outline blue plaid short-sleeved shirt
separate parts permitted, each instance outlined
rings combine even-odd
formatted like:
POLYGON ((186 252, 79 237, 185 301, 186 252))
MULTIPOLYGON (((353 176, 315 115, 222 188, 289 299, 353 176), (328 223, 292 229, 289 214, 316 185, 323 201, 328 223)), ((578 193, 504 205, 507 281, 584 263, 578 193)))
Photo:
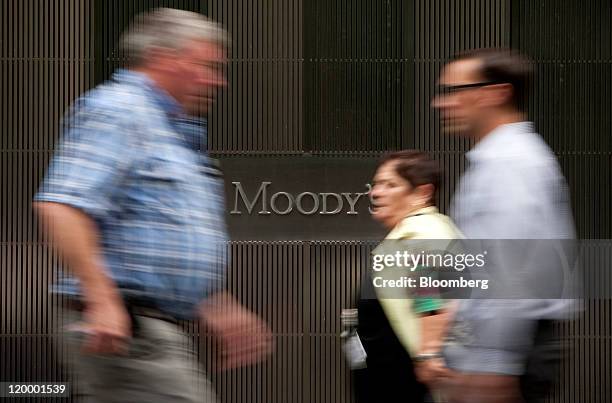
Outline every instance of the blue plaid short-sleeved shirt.
MULTIPOLYGON (((110 81, 96 88, 78 100, 64 121, 64 128, 59 148, 52 161, 44 182, 34 200, 61 203, 82 210, 96 221, 99 228, 105 266, 125 296, 154 306, 176 318, 187 319, 194 317, 196 304, 212 292, 222 287, 226 265, 226 244, 228 239, 224 219, 224 190, 220 172, 205 153, 198 151, 199 145, 205 142, 206 125, 183 114, 177 103, 144 75, 129 70, 118 70, 110 81)), ((63 275, 55 288, 59 293, 79 295, 77 280, 63 275)))

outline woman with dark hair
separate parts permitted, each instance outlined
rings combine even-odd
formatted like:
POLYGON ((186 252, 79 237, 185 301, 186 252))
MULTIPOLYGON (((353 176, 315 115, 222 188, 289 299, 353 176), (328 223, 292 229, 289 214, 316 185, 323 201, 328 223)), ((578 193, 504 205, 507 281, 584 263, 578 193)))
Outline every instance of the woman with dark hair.
MULTIPOLYGON (((357 334, 366 356, 365 367, 354 371, 355 388, 358 402, 426 402, 430 395, 423 381, 439 376, 444 369, 440 354, 448 317, 443 300, 430 296, 383 297, 378 289, 373 290, 372 278, 366 277, 362 284, 362 292, 358 308, 357 334), (379 298, 367 298, 368 294, 379 298)), ((400 151, 386 155, 382 160, 375 174, 371 196, 373 207, 372 216, 390 231, 383 242, 374 250, 373 254, 382 253, 384 241, 395 240, 411 240, 458 239, 463 237, 447 216, 439 213, 435 205, 435 195, 440 183, 441 174, 437 164, 424 153, 416 151, 400 151)))

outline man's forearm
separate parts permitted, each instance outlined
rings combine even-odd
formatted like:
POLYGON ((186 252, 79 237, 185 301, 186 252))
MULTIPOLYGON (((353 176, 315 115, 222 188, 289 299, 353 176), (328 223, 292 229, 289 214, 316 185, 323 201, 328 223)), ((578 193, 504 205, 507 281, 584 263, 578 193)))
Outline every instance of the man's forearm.
POLYGON ((116 286, 105 270, 100 251, 98 230, 94 221, 82 211, 69 206, 58 203, 42 202, 36 202, 34 207, 46 232, 56 249, 64 259, 74 276, 78 278, 84 298, 86 303, 100 303, 119 296, 116 286))

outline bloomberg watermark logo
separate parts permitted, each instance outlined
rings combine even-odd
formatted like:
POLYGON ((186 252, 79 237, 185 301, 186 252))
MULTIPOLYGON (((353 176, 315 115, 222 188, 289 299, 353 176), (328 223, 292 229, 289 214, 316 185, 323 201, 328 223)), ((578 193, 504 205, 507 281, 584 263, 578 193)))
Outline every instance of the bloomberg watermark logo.
MULTIPOLYGON (((234 207, 230 214, 235 215, 241 215, 243 207, 249 215, 253 214, 255 207, 259 205, 257 215, 268 215, 272 214, 285 215, 290 214, 295 208, 300 214, 307 215, 319 214, 324 215, 333 215, 340 214, 345 211, 349 215, 358 215, 357 206, 361 199, 369 202, 370 184, 365 185, 367 191, 354 193, 344 192, 339 193, 327 192, 303 192, 295 195, 285 192, 270 193, 268 188, 273 182, 265 181, 260 184, 255 195, 250 198, 240 182, 232 182, 234 189, 234 207)), ((370 205, 367 209, 371 212, 370 205)))

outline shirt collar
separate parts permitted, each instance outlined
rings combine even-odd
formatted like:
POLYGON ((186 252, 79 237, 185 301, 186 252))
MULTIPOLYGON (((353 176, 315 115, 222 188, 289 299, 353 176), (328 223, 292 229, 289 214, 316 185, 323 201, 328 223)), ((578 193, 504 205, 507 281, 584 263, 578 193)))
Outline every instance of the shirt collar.
POLYGON ((466 153, 466 158, 471 162, 476 162, 484 160, 497 158, 501 152, 507 151, 511 149, 513 144, 517 141, 516 135, 520 133, 534 133, 533 123, 526 121, 513 123, 504 124, 497 127, 480 140, 471 150, 466 153))
POLYGON ((151 79, 145 74, 133 70, 123 69, 117 69, 113 74, 112 79, 117 82, 124 84, 132 85, 143 88, 147 91, 151 93, 155 101, 163 110, 167 114, 172 117, 186 116, 183 109, 177 101, 167 92, 161 88, 151 79))
POLYGON ((177 125, 181 128, 180 133, 183 135, 189 146, 195 149, 199 149, 201 143, 207 144, 207 119, 186 114, 180 104, 167 92, 161 88, 151 79, 145 74, 133 70, 123 69, 117 69, 114 73, 112 77, 114 81, 124 84, 132 85, 143 89, 148 92, 155 102, 166 114, 170 118, 170 122, 177 125))
POLYGON ((410 218, 416 216, 428 214, 435 214, 439 213, 437 207, 433 206, 429 206, 417 210, 411 213, 407 216, 406 215, 405 219, 410 218))
POLYGON ((411 222, 411 219, 417 216, 427 215, 432 214, 438 214, 438 209, 434 206, 428 206, 412 212, 401 220, 387 235, 385 239, 398 239, 406 237, 411 237, 414 235, 410 235, 414 230, 414 222, 411 222))

